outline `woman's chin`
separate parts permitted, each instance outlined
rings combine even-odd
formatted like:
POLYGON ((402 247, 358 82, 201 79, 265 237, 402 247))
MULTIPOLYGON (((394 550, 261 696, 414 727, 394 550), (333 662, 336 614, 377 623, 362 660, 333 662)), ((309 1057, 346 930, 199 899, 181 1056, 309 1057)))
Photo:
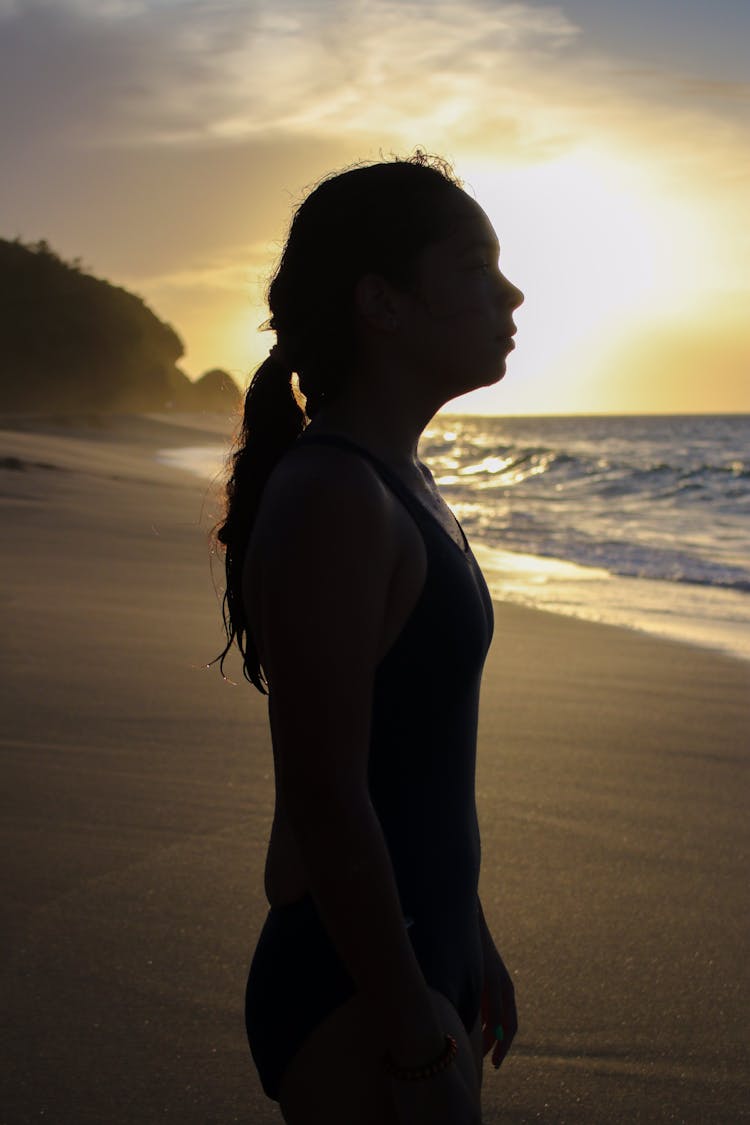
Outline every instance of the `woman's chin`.
POLYGON ((505 361, 503 358, 484 382, 478 385, 483 386, 487 386, 494 385, 502 381, 506 374, 506 366, 505 361))
POLYGON ((506 375, 505 357, 499 361, 495 360, 491 367, 479 373, 475 372, 471 380, 457 381, 449 389, 446 385, 445 393, 450 396, 445 400, 448 401, 480 389, 500 383, 506 375))

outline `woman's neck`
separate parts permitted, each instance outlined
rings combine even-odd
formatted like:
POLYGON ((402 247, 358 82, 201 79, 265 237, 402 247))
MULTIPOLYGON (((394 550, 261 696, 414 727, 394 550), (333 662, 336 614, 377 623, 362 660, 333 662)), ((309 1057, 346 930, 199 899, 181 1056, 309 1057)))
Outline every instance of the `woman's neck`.
POLYGON ((319 409, 309 426, 310 433, 337 433, 361 444, 394 468, 408 471, 419 467, 417 448, 422 432, 436 411, 406 409, 403 402, 385 402, 370 394, 365 401, 357 401, 357 396, 350 393, 319 409))

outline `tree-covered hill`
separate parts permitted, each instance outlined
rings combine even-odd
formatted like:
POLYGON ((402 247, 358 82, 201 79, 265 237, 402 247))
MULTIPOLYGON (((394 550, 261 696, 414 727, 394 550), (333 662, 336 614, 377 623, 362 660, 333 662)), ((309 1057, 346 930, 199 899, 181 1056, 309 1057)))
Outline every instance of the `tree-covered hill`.
POLYGON ((222 371, 210 371, 193 384, 177 366, 185 348, 173 328, 159 319, 137 295, 83 272, 79 259, 66 264, 44 241, 28 244, 0 239, 0 411, 92 410, 107 411, 164 410, 232 410, 240 393, 232 378, 222 371))

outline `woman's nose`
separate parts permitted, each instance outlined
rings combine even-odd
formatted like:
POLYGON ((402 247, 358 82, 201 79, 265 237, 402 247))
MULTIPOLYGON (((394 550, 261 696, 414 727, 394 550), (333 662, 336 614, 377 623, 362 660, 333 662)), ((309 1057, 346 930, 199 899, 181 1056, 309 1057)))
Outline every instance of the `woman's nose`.
POLYGON ((525 298, 523 292, 509 281, 508 284, 510 297, 511 307, 514 310, 523 303, 525 298))
POLYGON ((524 300, 524 293, 519 289, 502 274, 500 274, 501 285, 500 290, 503 304, 510 306, 511 311, 516 309, 524 300))

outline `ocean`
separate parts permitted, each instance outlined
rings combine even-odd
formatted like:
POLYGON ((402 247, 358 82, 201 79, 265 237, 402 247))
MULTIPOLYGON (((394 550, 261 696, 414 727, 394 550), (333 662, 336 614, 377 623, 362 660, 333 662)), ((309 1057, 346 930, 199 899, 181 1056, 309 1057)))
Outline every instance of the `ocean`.
MULTIPOLYGON (((437 414, 421 437, 419 452, 463 528, 494 597, 576 617, 628 627, 750 659, 750 415, 501 417, 455 415, 437 414)), ((163 451, 159 458, 213 479, 222 469, 227 448, 215 445, 163 451)))

